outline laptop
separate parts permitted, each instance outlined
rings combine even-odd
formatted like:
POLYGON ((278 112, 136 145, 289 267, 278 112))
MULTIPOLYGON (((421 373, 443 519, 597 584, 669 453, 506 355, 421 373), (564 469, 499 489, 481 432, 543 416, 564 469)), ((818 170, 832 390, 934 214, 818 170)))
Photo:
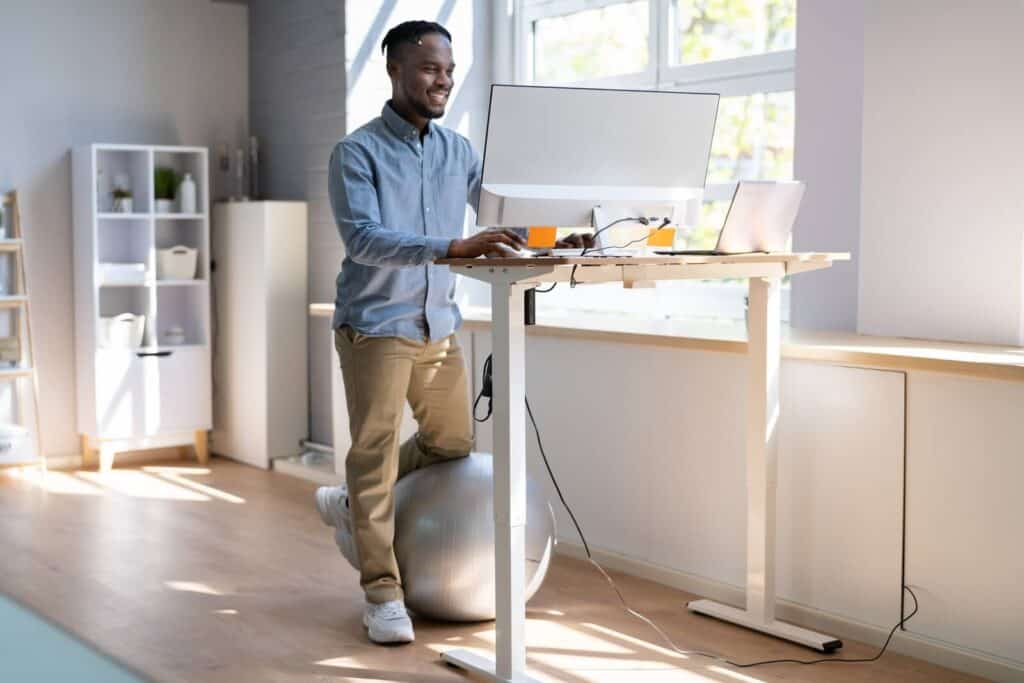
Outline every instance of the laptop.
POLYGON ((661 255, 726 255, 731 254, 780 252, 788 250, 790 234, 805 190, 804 182, 796 181, 781 182, 769 181, 739 181, 736 186, 728 212, 714 250, 655 250, 654 253, 661 255))

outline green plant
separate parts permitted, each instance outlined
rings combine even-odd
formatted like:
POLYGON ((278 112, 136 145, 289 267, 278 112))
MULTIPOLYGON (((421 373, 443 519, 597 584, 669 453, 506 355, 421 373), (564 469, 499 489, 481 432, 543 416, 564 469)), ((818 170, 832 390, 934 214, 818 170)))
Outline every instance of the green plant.
POLYGON ((167 200, 173 200, 175 197, 175 189, 177 185, 177 175, 173 169, 164 167, 157 167, 154 172, 154 191, 156 199, 167 200))
POLYGON ((114 188, 111 192, 113 199, 127 199, 132 197, 131 191, 121 188, 114 188))

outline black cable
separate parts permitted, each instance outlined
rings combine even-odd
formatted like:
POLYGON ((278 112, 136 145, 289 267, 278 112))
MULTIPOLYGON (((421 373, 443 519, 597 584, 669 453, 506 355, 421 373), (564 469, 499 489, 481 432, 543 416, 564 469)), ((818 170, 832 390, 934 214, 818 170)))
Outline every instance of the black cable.
MULTIPOLYGON (((613 579, 593 557, 589 546, 581 527, 563 494, 551 467, 542 443, 540 432, 527 397, 524 396, 526 409, 535 433, 538 448, 549 477, 555 489, 561 504, 568 514, 583 545, 587 560, 595 567, 608 583, 617 596, 625 612, 649 625, 673 651, 684 656, 695 655, 711 659, 738 668, 748 668, 765 665, 787 663, 806 665, 825 663, 871 663, 881 658, 886 651, 896 630, 901 627, 917 614, 919 607, 917 598, 909 586, 903 585, 903 589, 910 594, 914 602, 914 608, 910 614, 902 618, 890 631, 887 638, 878 653, 869 658, 822 658, 811 660, 804 660, 784 658, 743 663, 737 663, 724 656, 698 650, 682 650, 655 622, 629 606, 613 579)), ((491 380, 491 356, 489 355, 484 365, 483 389, 477 399, 479 401, 485 390, 490 398, 491 380)))
MULTIPOLYGON (((594 249, 591 250, 591 253, 596 252, 601 252, 612 249, 624 249, 636 243, 650 239, 651 234, 649 234, 633 240, 621 246, 612 246, 594 249)), ((671 219, 663 218, 662 224, 655 229, 654 232, 658 232, 669 225, 671 219)))
POLYGON ((537 293, 547 293, 552 291, 556 287, 558 283, 556 282, 551 284, 551 286, 545 289, 538 289, 540 288, 535 289, 536 294, 537 293))
POLYGON ((737 668, 748 668, 761 665, 783 663, 790 663, 806 665, 832 662, 839 663, 870 663, 878 660, 885 652, 896 630, 901 627, 918 612, 919 607, 917 598, 909 586, 904 585, 903 589, 909 593, 914 600, 914 608, 908 616, 902 618, 891 630, 885 642, 877 654, 869 658, 823 658, 812 660, 780 659, 759 661, 743 664, 725 660, 725 662, 737 668))
MULTIPOLYGON (((600 229, 595 232, 593 236, 595 240, 598 235, 617 224, 627 221, 631 221, 638 222, 646 226, 653 220, 658 220, 654 217, 644 217, 625 218, 616 220, 600 229)), ((584 247, 579 256, 585 256, 591 253, 598 252, 602 252, 609 249, 623 249, 637 242, 649 239, 650 233, 646 236, 639 238, 619 247, 606 247, 600 248, 584 247)), ((575 276, 577 265, 574 265, 570 274, 570 287, 573 288, 576 286, 575 276)), ((662 224, 656 228, 655 232, 659 231, 668 225, 672 221, 667 217, 661 217, 662 224)))
POLYGON ((492 356, 489 354, 484 363, 482 374, 482 382, 481 389, 474 401, 472 411, 474 421, 482 423, 487 421, 491 417, 493 409, 492 390, 492 383, 491 379, 492 373, 492 356), (477 417, 478 412, 477 407, 481 400, 486 397, 488 400, 488 407, 487 414, 482 418, 477 417))

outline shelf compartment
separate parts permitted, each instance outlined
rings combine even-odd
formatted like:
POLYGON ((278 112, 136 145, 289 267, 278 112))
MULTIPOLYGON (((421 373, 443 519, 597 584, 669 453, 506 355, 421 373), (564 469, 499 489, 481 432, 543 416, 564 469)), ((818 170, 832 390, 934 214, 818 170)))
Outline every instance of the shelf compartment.
POLYGON ((98 225, 96 251, 97 263, 145 263, 149 272, 153 267, 152 258, 153 238, 148 219, 134 218, 130 220, 107 221, 102 219, 98 225))
POLYGON ((154 233, 155 249, 168 249, 179 245, 197 249, 197 265, 194 278, 200 281, 209 277, 209 260, 206 239, 205 221, 201 219, 157 220, 154 233))
POLYGON ((190 149, 178 149, 156 148, 153 155, 153 169, 164 167, 173 169, 177 177, 173 210, 169 213, 154 213, 155 218, 170 220, 182 219, 187 220, 194 216, 201 218, 205 216, 207 203, 206 188, 207 178, 205 150, 200 148, 190 149), (196 212, 188 214, 183 214, 178 211, 179 206, 178 185, 183 178, 185 173, 190 173, 196 185, 196 212))
MULTIPOLYGON (((99 290, 99 318, 112 318, 125 313, 145 316, 141 346, 153 344, 155 309, 152 292, 152 288, 142 285, 103 287, 99 290)), ((102 320, 98 320, 97 325, 97 334, 96 347, 106 349, 103 345, 102 320)))
POLYGON ((5 372, 12 373, 28 371, 31 360, 28 355, 25 341, 28 337, 28 333, 25 323, 26 318, 20 306, 13 306, 0 308, 0 377, 5 372))
POLYGON ((103 214, 112 212, 113 202, 108 193, 121 184, 125 184, 132 194, 132 211, 136 213, 147 213, 151 211, 152 175, 150 168, 150 152, 145 149, 127 149, 98 147, 96 151, 96 171, 105 177, 101 183, 97 177, 97 210, 103 214))
POLYGON ((175 348, 183 346, 207 345, 207 321, 205 313, 207 309, 208 289, 204 287, 192 287, 172 286, 157 288, 157 321, 156 338, 150 343, 161 348, 175 348), (175 327, 181 328, 184 338, 179 342, 170 341, 168 334, 175 327))

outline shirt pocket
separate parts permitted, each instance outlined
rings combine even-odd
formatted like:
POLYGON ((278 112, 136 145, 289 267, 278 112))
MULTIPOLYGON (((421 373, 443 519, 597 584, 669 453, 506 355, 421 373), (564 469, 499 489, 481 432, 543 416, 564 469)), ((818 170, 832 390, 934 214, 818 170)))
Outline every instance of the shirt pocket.
POLYGON ((441 230, 448 233, 461 235, 464 219, 468 196, 468 174, 462 173, 460 174, 444 174, 438 176, 438 217, 441 222, 441 230))

